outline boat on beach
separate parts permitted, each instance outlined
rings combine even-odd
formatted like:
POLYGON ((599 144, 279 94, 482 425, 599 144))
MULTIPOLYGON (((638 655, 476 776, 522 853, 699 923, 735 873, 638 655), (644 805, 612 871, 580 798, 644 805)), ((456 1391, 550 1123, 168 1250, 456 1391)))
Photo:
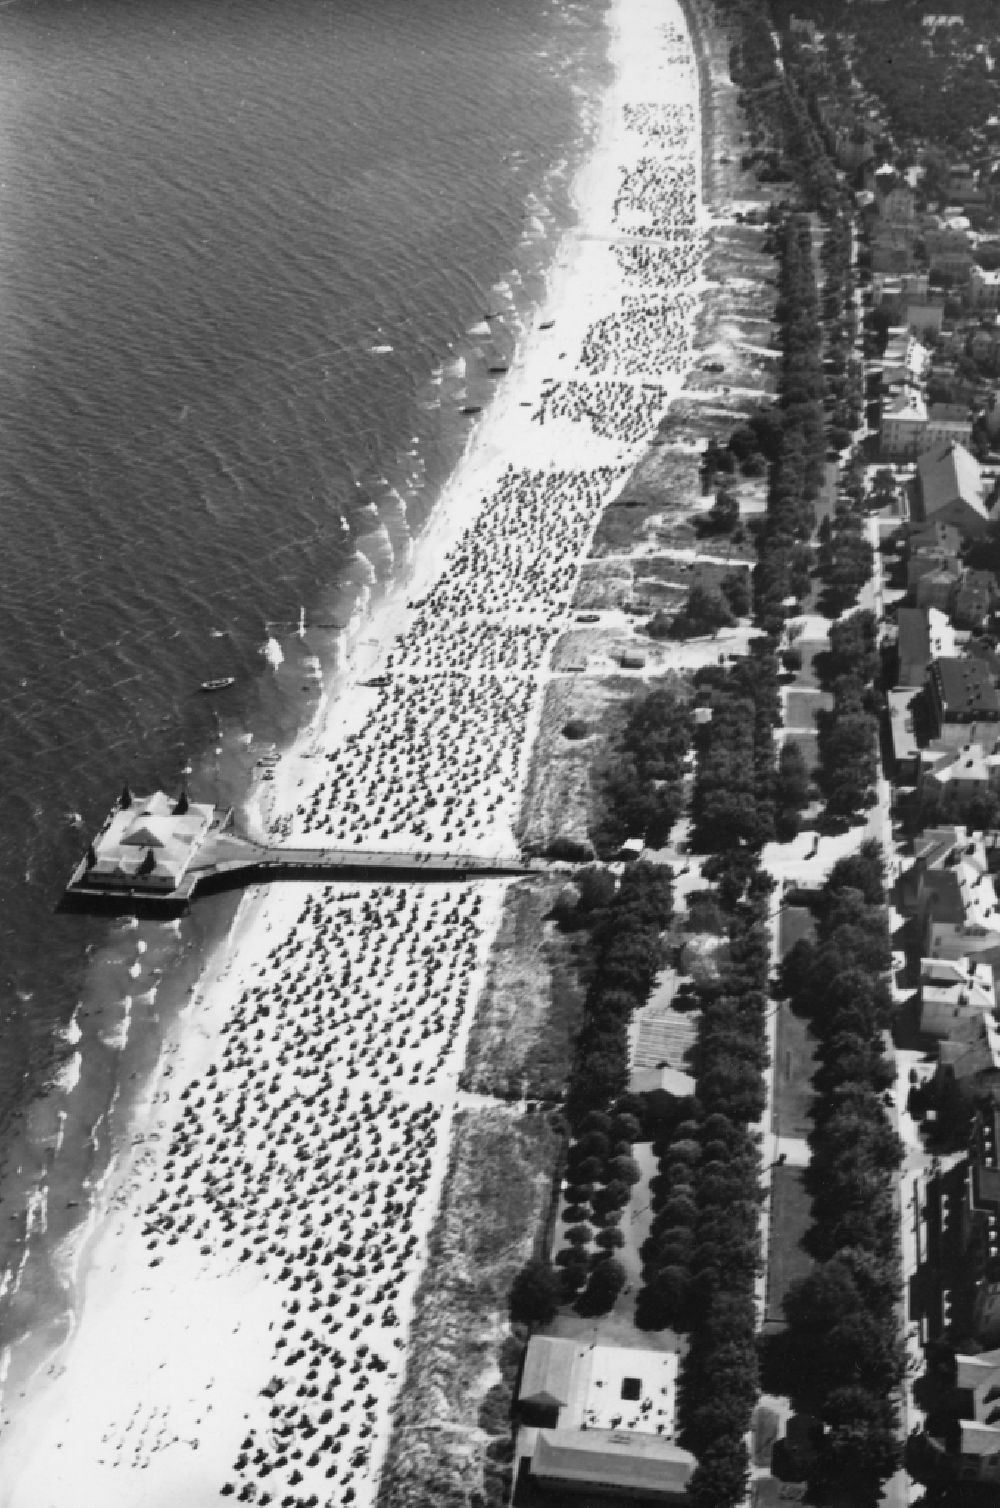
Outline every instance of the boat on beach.
POLYGON ((199 691, 205 693, 211 693, 220 691, 228 688, 235 684, 235 676, 227 676, 206 680, 200 684, 199 691))

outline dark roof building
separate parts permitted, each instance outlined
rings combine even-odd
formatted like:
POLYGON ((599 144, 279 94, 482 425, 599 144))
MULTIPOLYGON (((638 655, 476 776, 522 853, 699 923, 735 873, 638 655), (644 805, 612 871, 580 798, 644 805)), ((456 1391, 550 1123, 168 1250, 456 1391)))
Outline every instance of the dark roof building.
POLYGON ((942 444, 936 444, 921 455, 917 463, 918 499, 923 521, 953 524, 963 534, 983 534, 989 520, 989 513, 983 498, 983 480, 978 462, 961 443, 949 441, 942 444))
POLYGON ((539 1485, 561 1493, 591 1493, 680 1505, 686 1501, 686 1488, 696 1462, 689 1453, 653 1435, 630 1431, 568 1430, 540 1430, 531 1459, 531 1478, 539 1485))
POLYGON ((1000 723, 1000 696, 986 664, 977 658, 948 657, 933 660, 927 679, 928 692, 935 724, 935 736, 968 741, 968 725, 1000 723))
POLYGON ((899 608, 897 621, 898 625, 897 649, 899 665, 896 684, 901 687, 916 688, 923 685, 931 659, 930 634, 927 610, 919 608, 899 608))

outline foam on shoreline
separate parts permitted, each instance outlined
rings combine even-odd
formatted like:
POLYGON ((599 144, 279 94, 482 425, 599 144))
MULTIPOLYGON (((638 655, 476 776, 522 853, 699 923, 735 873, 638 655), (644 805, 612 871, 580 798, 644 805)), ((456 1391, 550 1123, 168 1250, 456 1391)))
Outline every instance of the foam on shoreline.
MULTIPOLYGON (((503 901, 503 883, 438 887, 287 887, 248 894, 140 1099, 128 1148, 107 1175, 102 1208, 76 1261, 81 1295, 73 1335, 4 1409, 0 1467, 1 1508, 62 1508, 69 1500, 132 1508, 172 1501, 194 1508, 216 1502, 224 1483, 243 1501, 372 1503, 404 1362, 407 1321, 445 1171, 467 1032, 503 901)), ((573 187, 581 222, 563 241, 542 309, 444 492, 403 583, 370 611, 310 727, 270 780, 257 822, 302 841, 326 842, 331 831, 360 844, 509 851, 554 639, 567 622, 578 572, 602 509, 623 483, 685 376, 698 283, 699 154, 696 74, 679 5, 666 3, 654 19, 643 0, 616 0, 610 17, 615 78, 605 99, 597 147, 573 187)))

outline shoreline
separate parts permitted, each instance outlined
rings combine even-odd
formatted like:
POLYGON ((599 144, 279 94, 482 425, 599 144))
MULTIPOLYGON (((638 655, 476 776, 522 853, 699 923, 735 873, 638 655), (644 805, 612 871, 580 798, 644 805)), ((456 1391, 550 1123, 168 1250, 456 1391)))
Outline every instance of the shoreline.
MULTIPOLYGON (((556 364, 565 358, 562 353, 555 354, 556 346, 565 345, 568 352, 588 333, 596 310, 579 297, 576 305, 568 305, 568 289, 580 293, 578 282, 587 273, 587 265, 594 256, 593 246, 588 242, 588 222, 581 217, 581 224, 564 239, 569 245, 562 245, 554 265, 543 308, 534 328, 523 341, 523 352, 519 350, 500 391, 496 396, 476 433, 471 438, 459 469, 448 484, 432 515, 428 528, 417 543, 416 558, 409 579, 396 585, 395 590, 377 605, 370 617, 358 631, 365 633, 365 641, 358 639, 357 648, 376 637, 383 646, 382 655, 387 654, 398 633, 404 633, 413 623, 418 610, 408 605, 406 599, 406 593, 434 587, 442 556, 456 544, 470 526, 470 513, 464 494, 486 490, 472 516, 480 519, 490 506, 497 487, 503 488, 504 481, 503 464, 509 452, 508 447, 511 443, 511 433, 515 433, 520 446, 516 454, 520 465, 541 469, 547 462, 550 466, 553 452, 558 453, 561 445, 564 454, 574 454, 583 448, 591 468, 602 474, 605 485, 600 498, 588 498, 575 521, 575 530, 563 545, 568 559, 574 553, 577 566, 597 523, 601 512, 616 489, 624 484, 634 463, 643 451, 651 430, 642 431, 641 418, 647 410, 640 401, 637 405, 639 420, 631 419, 634 438, 624 444, 607 435, 594 434, 592 444, 581 446, 575 423, 562 423, 564 416, 550 407, 547 413, 544 400, 539 407, 545 422, 539 422, 538 431, 525 431, 522 415, 515 413, 521 402, 516 396, 534 383, 541 388, 551 380, 545 368, 556 364), (541 326, 545 323, 545 312, 554 309, 559 316, 554 338, 542 340, 541 326), (492 483, 494 494, 488 491, 492 483), (519 426, 514 420, 522 420, 519 426)), ((293 913, 299 909, 305 895, 314 893, 304 888, 299 894, 273 892, 257 897, 244 909, 242 902, 239 910, 236 929, 240 934, 250 930, 259 935, 251 939, 250 948, 240 949, 238 939, 233 944, 232 958, 238 957, 239 979, 231 979, 231 965, 224 960, 228 957, 224 947, 210 966, 204 997, 198 1001, 199 1015, 188 1020, 182 1036, 186 1039, 183 1052, 178 1052, 176 1056, 183 1059, 183 1070, 178 1063, 176 1070, 177 1078, 190 1082, 191 1077, 209 1071, 210 1063, 199 1069, 198 1065, 203 1052, 193 1050, 197 1047, 210 1057, 212 1051, 221 1041, 231 1013, 243 1003, 235 998, 241 982, 249 981, 255 960, 268 973, 266 958, 262 961, 259 956, 261 948, 266 954, 265 937, 267 930, 280 932, 283 927, 287 936, 295 927, 293 913), (203 1041, 192 1043, 191 1038, 197 1032, 203 1041), (214 972, 214 990, 211 984, 214 972), (215 1036, 210 1035, 214 1028, 215 1036)), ((295 816, 288 817, 294 810, 297 794, 309 789, 308 776, 313 766, 307 762, 319 759, 324 751, 319 741, 330 720, 335 716, 345 725, 340 729, 339 743, 353 732, 358 733, 378 712, 378 696, 360 692, 361 688, 351 684, 351 657, 348 657, 348 664, 340 674, 346 678, 346 686, 339 684, 337 678, 326 691, 311 725, 287 757, 283 757, 273 784, 275 809, 283 813, 283 817, 271 820, 295 822, 295 816)), ((143 1269, 146 1259, 136 1237, 137 1229, 129 1234, 122 1225, 118 1234, 106 1227, 114 1221, 99 1222, 100 1228, 93 1231, 93 1245, 89 1240, 85 1258, 81 1257, 81 1271, 86 1270, 84 1282, 85 1297, 81 1307, 80 1325, 75 1337, 64 1350, 70 1351, 65 1361, 65 1370, 50 1386, 55 1387, 61 1384, 64 1392, 71 1391, 73 1369, 80 1370, 74 1353, 82 1341, 85 1327, 92 1331, 95 1323, 92 1312, 97 1300, 93 1285, 99 1285, 108 1292, 110 1316, 115 1316, 117 1301, 120 1324, 121 1311, 125 1309, 125 1300, 112 1298, 120 1282, 110 1283, 110 1274, 123 1268, 135 1275, 150 1276, 143 1269), (118 1258, 112 1265, 104 1250, 106 1244, 118 1258)), ((501 723, 499 743, 509 738, 512 730, 519 734, 516 759, 511 769, 510 763, 493 773, 493 783, 481 792, 483 802, 491 789, 501 791, 489 811, 477 811, 470 819, 477 827, 477 840, 487 845, 511 838, 511 825, 516 816, 517 807, 523 793, 532 733, 541 710, 542 694, 536 685, 533 703, 530 696, 519 696, 513 717, 501 723)), ((617 167, 607 159, 622 142, 616 139, 613 128, 624 105, 629 103, 622 91, 631 80, 624 81, 619 72, 607 92, 604 114, 597 149, 579 176, 579 187, 574 184, 574 198, 592 203, 598 195, 598 189, 607 187, 609 170, 613 178, 617 178, 617 167), (605 140, 606 126, 610 127, 610 141, 605 140)), ((475 997, 473 981, 478 969, 466 964, 464 977, 460 982, 465 986, 461 991, 461 1009, 457 1010, 445 1033, 448 1046, 445 1058, 450 1057, 452 1065, 445 1075, 445 1083, 450 1078, 456 1078, 462 1064, 458 1057, 469 1028, 475 997)), ((194 1262, 190 1269, 179 1255, 171 1254, 170 1261, 177 1273, 175 1286, 164 1291, 162 1282, 159 1278, 139 1287, 142 1293, 156 1292, 160 1299, 169 1299, 175 1306, 184 1304, 191 1294, 191 1285, 196 1276, 201 1283, 205 1282, 204 1264, 194 1262)), ((513 667, 510 678, 537 679, 546 664, 543 631, 545 623, 526 621, 520 625, 528 632, 527 647, 520 663, 513 667), (532 660, 540 639, 543 640, 542 659, 532 660)), ((251 1358, 259 1358, 267 1344, 267 1330, 261 1328, 266 1317, 270 1325, 286 1324, 283 1316, 287 1311, 273 1306, 278 1302, 273 1293, 266 1310, 252 1328, 254 1333, 241 1335, 239 1350, 241 1354, 240 1375, 251 1362, 251 1358), (241 1355, 245 1341, 247 1356, 241 1355)), ((477 619, 468 625, 469 629, 468 641, 473 645, 483 662, 482 675, 486 679, 488 693, 485 704, 487 718, 496 712, 499 693, 496 689, 501 679, 496 673, 497 667, 489 668, 490 644, 488 633, 484 636, 484 620, 477 619), (489 685, 491 675, 495 684, 489 685)), ((435 1189, 439 1189, 443 1174, 442 1161, 446 1166, 448 1150, 447 1138, 439 1134, 431 1167, 427 1172, 422 1192, 424 1206, 422 1213, 423 1223, 426 1227, 428 1210, 432 1219, 436 1206, 435 1189)), ((250 1291, 257 1295, 260 1284, 255 1285, 238 1268, 227 1272, 223 1286, 226 1290, 225 1304, 231 1305, 227 1312, 230 1316, 235 1312, 243 1313, 250 1291)), ((185 1469, 179 1489, 185 1493, 184 1501, 194 1504, 207 1499, 208 1487, 204 1479, 207 1474, 203 1465, 208 1459, 208 1452, 199 1456, 198 1469, 193 1480, 186 1474, 191 1462, 185 1458, 185 1469)), ((128 1182, 136 1175, 138 1179, 137 1191, 132 1195, 136 1214, 149 1199, 137 1196, 140 1188, 143 1195, 148 1195, 151 1186, 156 1187, 159 1175, 154 1168, 152 1177, 149 1168, 142 1167, 140 1157, 138 1169, 129 1169, 128 1182)), ((552 596, 549 614, 555 614, 553 621, 566 621, 569 595, 557 582, 550 585, 552 596), (560 590, 565 601, 560 600, 560 590)), ((675 396, 684 377, 677 375, 673 380, 662 382, 654 407, 661 412, 665 411, 668 393, 675 396)), ((449 1124, 456 1102, 454 1088, 444 1103, 449 1107, 446 1114, 439 1114, 438 1131, 449 1124)), ((162 1478, 166 1470, 159 1458, 155 1456, 145 1462, 145 1470, 155 1464, 158 1471, 149 1473, 149 1478, 143 1480, 144 1486, 155 1477, 162 1478)), ((636 7, 627 0, 618 0, 615 16, 621 26, 626 11, 636 15, 636 7)), ((627 36, 623 33, 614 35, 613 41, 618 53, 617 62, 622 63, 622 52, 627 50, 627 36)), ((477 704, 473 698, 467 703, 459 703, 459 716, 471 720, 477 704)), ((13 1482, 13 1494, 8 1497, 6 1491, 0 1501, 15 1503, 30 1500, 16 1495, 20 1490, 19 1482, 13 1482)), ((348 887, 327 887, 323 893, 333 896, 334 903, 350 901, 350 897, 345 897, 337 893, 348 887)), ((468 896, 462 898, 462 904, 483 893, 487 887, 456 887, 455 890, 467 890, 468 896)), ((78 1423, 73 1430, 73 1444, 77 1452, 86 1449, 86 1438, 80 1440, 79 1433, 81 1427, 78 1423)), ((460 674, 468 676, 468 666, 463 660, 462 670, 452 669, 446 673, 452 678, 448 685, 460 674)), ((101 1478, 102 1500, 110 1503, 117 1500, 107 1495, 108 1489, 103 1474, 101 1478)), ((473 724, 472 733, 478 742, 484 731, 483 723, 473 724)), ((481 925, 479 931, 480 942, 495 929, 495 918, 493 928, 481 925)), ((350 1099, 344 1106, 352 1116, 361 1113, 350 1099)), ((620 391, 611 391, 609 401, 614 406, 615 401, 624 401, 620 391)), ((156 1300, 140 1300, 137 1293, 132 1295, 138 1307, 149 1301, 156 1308, 156 1300)), ((414 1265, 409 1278, 415 1283, 419 1275, 420 1265, 414 1265)), ((123 1205, 114 1208, 115 1194, 110 1194, 115 1218, 119 1218, 123 1205)), ((493 903, 503 891, 498 887, 494 887, 490 893, 493 903)), ((436 1087, 436 1077, 433 1072, 424 1089, 436 1087)), ((227 1438, 223 1448, 231 1450, 236 1441, 227 1438)), ((228 1381, 228 1386, 238 1392, 235 1376, 228 1381)), ((352 1051, 363 1052, 352 1036, 352 1051)), ((218 1486, 214 1484, 210 1493, 212 1500, 217 1496, 218 1486)), ((378 1080, 378 1072, 374 1071, 370 1079, 373 1086, 378 1080)), ((405 652, 412 656, 417 646, 411 644, 405 652)), ((424 914, 420 909, 426 898, 418 898, 417 911, 424 914)), ((26 1405, 17 1412, 30 1414, 30 1406, 26 1405)), ((15 1428, 12 1432, 15 1448, 19 1430, 15 1428)), ((191 1356, 185 1356, 184 1360, 189 1367, 193 1365, 191 1356)), ((642 50, 640 47, 631 61, 635 64, 642 50)), ((170 1445, 180 1443, 183 1437, 175 1436, 170 1445)), ((36 1496, 31 1500, 40 1506, 43 1499, 36 1496)), ((161 1125, 156 1128, 161 1133, 167 1130, 167 1126, 161 1125)), ((41 1426, 47 1434, 50 1420, 41 1426)), ((141 1500, 133 1497, 126 1501, 133 1503, 141 1500)), ((371 1486, 371 1472, 365 1479, 371 1486)), ((209 1326, 209 1316, 203 1316, 205 1323, 209 1326)), ((147 1107, 151 1115, 153 1100, 147 1107)), ((417 1125, 422 1112, 417 1111, 417 1125)), ((14 1481, 9 1472, 6 1480, 14 1481)), ((628 420, 627 404, 623 406, 628 420)), ((495 903, 493 909, 498 915, 498 907, 495 903)), ((506 710, 501 706, 501 711, 506 718, 506 710)), ((39 1402, 39 1407, 44 1407, 44 1399, 39 1402)), ((178 1487, 171 1475, 171 1484, 178 1487)), ((222 1299, 221 1290, 215 1297, 222 1299)), ((629 61, 625 58, 625 72, 629 61)), ((218 1324, 217 1316, 211 1323, 218 1324)), ((524 612, 525 620, 531 615, 524 612)), ((173 1450, 174 1457, 181 1454, 173 1450)), ((618 134, 624 135, 624 127, 618 134)), ((395 841, 392 837, 383 841, 395 841)), ((60 1357, 58 1365, 64 1365, 60 1357)), ((43 1450, 39 1444, 38 1454, 43 1450)), ((89 1343, 95 1343, 92 1336, 89 1343)), ((198 1416, 199 1422, 205 1416, 198 1416)), ((156 1162, 155 1155, 150 1161, 156 1162)), ((225 1307, 220 1301, 219 1308, 225 1307)))

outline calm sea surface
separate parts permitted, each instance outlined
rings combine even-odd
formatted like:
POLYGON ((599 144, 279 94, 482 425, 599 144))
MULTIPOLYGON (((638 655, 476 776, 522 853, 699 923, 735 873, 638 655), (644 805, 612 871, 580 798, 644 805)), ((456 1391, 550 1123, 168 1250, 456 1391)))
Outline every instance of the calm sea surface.
POLYGON ((567 192, 606 76, 603 1, 499 0, 24 0, 0 9, 0 1144, 0 1279, 22 1260, 27 1191, 45 1175, 50 1198, 33 1209, 36 1255, 0 1302, 0 1342, 34 1322, 57 1281, 40 1257, 80 1217, 87 1181, 99 1176, 109 1107, 156 1051, 157 992, 192 976, 208 938, 227 918, 212 902, 177 932, 148 928, 144 976, 133 984, 134 937, 120 924, 54 914, 63 883, 123 782, 178 789, 186 771, 199 799, 237 799, 260 748, 284 742, 315 705, 315 661, 330 664, 343 626, 375 578, 387 582, 470 433, 460 405, 482 402, 540 293, 555 239, 571 218, 567 192), (197 694, 203 678, 235 675, 236 687, 215 698, 197 694))

